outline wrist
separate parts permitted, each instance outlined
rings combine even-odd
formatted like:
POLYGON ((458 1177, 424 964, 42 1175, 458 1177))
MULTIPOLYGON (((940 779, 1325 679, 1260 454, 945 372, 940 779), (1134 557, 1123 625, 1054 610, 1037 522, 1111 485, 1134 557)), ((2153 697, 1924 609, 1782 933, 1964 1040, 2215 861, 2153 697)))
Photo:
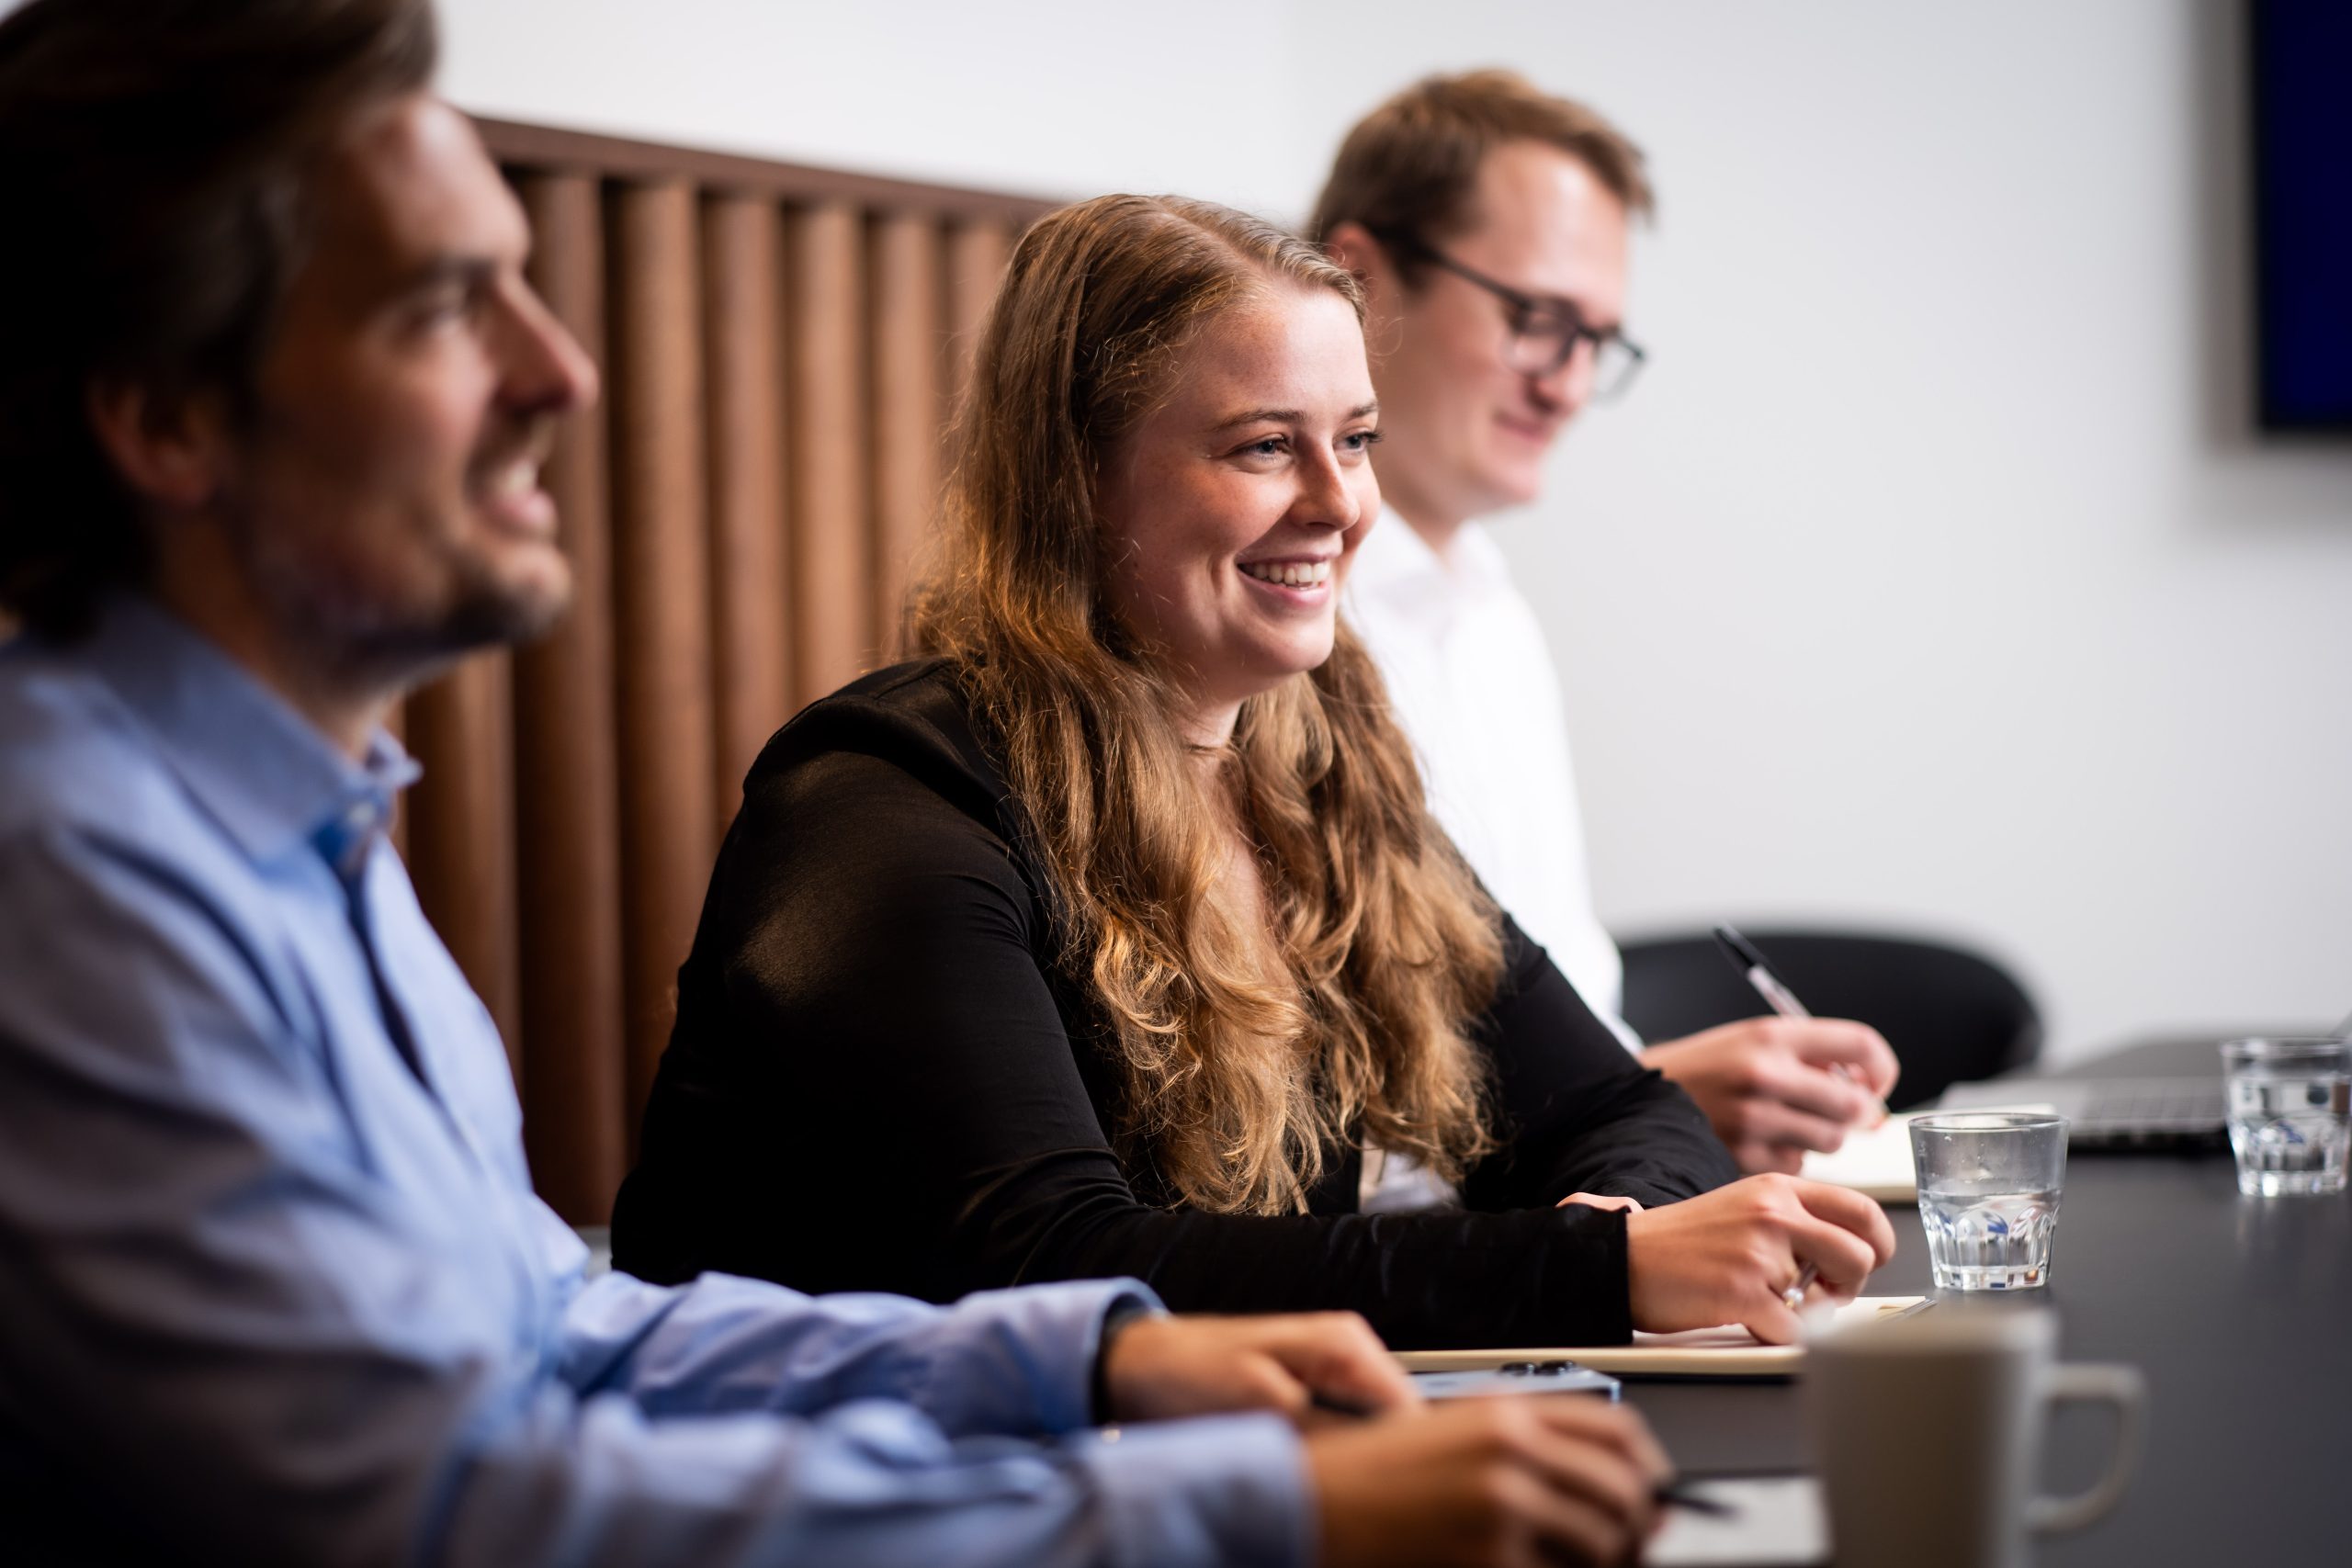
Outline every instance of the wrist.
POLYGON ((1115 1341, 1138 1322, 1169 1316, 1165 1309, 1150 1302, 1130 1296, 1115 1301, 1106 1311, 1099 1331, 1091 1381, 1091 1405, 1093 1425, 1101 1426, 1114 1419, 1110 1375, 1110 1367, 1115 1341))
POLYGON ((1584 1322, 1579 1337, 1568 1343, 1617 1344, 1629 1342, 1636 1321, 1634 1235, 1651 1222, 1650 1211, 1605 1209, 1577 1202, 1553 1211, 1575 1240, 1573 1247, 1555 1248, 1576 1268, 1584 1322))

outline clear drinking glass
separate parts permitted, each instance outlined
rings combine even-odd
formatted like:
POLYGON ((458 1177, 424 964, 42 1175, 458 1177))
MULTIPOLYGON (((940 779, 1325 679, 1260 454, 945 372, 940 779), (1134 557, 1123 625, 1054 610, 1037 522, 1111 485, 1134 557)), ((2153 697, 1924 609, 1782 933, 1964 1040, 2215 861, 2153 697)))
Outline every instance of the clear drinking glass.
POLYGON ((2051 1113, 1954 1111, 1914 1117, 1909 1123, 1920 1207, 1934 1284, 1939 1289, 1972 1292, 2040 1288, 2049 1283, 2066 1156, 2066 1119, 2051 1113))
POLYGON ((2251 1038, 2221 1044, 2227 1081, 2228 1128, 2236 1158, 2240 1192, 2249 1196, 2339 1192, 2346 1187, 2347 1149, 2352 1149, 2352 1040, 2316 1038, 2251 1038))

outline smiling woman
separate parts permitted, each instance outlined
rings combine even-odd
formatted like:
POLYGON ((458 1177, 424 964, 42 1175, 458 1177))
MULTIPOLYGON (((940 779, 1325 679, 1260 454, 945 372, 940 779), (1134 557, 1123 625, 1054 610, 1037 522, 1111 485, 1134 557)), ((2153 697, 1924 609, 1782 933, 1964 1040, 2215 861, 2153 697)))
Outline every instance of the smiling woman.
POLYGON ((1182 685, 1189 711, 1180 722, 1196 744, 1225 745, 1245 700, 1325 662, 1333 649, 1336 595, 1355 547, 1378 513, 1378 492, 1370 460, 1376 410, 1352 297, 1326 287, 1290 283, 1269 286, 1261 298, 1227 311, 1190 344, 1181 378, 1114 447, 1101 475, 1097 510, 1114 562, 1104 584, 1115 616, 1182 685))
POLYGON ((1370 453, 1378 434, 1353 280, 1301 241, 1223 208, 1111 196, 1046 218, 1021 243, 976 358, 938 565, 911 609, 921 661, 870 676, 806 711, 774 739, 750 778, 680 984, 679 1019, 616 1218, 616 1261, 657 1280, 718 1268, 820 1290, 892 1289, 938 1299, 1025 1280, 1139 1274, 1180 1309, 1357 1308, 1395 1343, 1537 1343, 1630 1331, 1626 1215, 1561 1200, 1590 1192, 1670 1202, 1730 1177, 1729 1160, 1680 1092, 1635 1066, 1552 966, 1493 907, 1424 810, 1419 778, 1367 657, 1335 614, 1349 559, 1379 508, 1370 453), (1374 1218, 1355 1212, 1364 1150, 1406 1153, 1460 1186, 1465 1212, 1374 1218))
POLYGON ((1053 891, 1058 939, 1080 955, 1111 1025, 1122 1089, 1105 1124, 1184 1201, 1225 1212, 1295 1213, 1354 1124, 1450 1173, 1486 1149, 1475 1064, 1460 1027, 1493 994, 1499 953, 1491 908, 1442 838, 1419 831, 1419 784, 1361 650, 1337 632, 1337 582, 1272 581, 1340 570, 1375 513, 1374 402, 1353 280, 1308 246, 1240 214, 1205 205, 1108 197, 1057 215, 1017 254, 981 350, 942 569, 915 607, 918 643, 953 660, 982 715, 1053 891), (1060 390, 994 377, 1064 336, 1073 371, 1060 390))

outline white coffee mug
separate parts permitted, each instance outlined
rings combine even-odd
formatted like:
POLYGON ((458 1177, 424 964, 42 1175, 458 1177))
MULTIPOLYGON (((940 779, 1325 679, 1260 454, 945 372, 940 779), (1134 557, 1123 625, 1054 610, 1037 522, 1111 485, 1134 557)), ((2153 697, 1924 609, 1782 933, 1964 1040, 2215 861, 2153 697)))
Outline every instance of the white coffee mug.
POLYGON ((1812 1450, 1824 1484, 1838 1568, 2021 1568, 2030 1534, 2080 1529, 2107 1514, 2121 1496, 2137 1460, 2145 1404, 2145 1382, 2136 1368, 2120 1365, 2054 1365, 2056 1319, 2047 1309, 2019 1311, 1943 1303, 1908 1318, 1829 1330, 1809 1340, 1803 1376, 1812 1450), (2039 1495, 2037 1480, 2048 1411, 2055 1403, 2110 1403, 2117 1411, 2120 1435, 2106 1475, 2087 1492, 2066 1499, 2039 1495))

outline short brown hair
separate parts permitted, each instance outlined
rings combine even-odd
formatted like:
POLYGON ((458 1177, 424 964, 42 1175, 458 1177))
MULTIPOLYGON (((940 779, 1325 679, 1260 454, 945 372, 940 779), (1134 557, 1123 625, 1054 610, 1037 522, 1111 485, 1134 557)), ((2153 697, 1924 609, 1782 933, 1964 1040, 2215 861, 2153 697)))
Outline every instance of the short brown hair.
POLYGON ((144 579, 148 554, 137 506, 96 444, 85 410, 89 388, 107 381, 144 385, 169 398, 213 390, 245 411, 284 292, 303 254, 305 161, 357 114, 430 82, 438 50, 431 0, 34 0, 0 22, 0 182, 16 222, 0 259, 0 602, 51 637, 77 636, 108 587, 144 579))
POLYGON ((1320 245, 1340 223, 1354 220, 1374 234, 1440 240, 1465 227, 1479 170, 1488 152, 1499 145, 1522 139, 1550 145, 1582 163, 1634 215, 1647 217, 1656 209, 1654 195, 1640 149, 1599 113, 1577 102, 1547 95, 1510 70, 1490 69, 1425 78, 1379 106, 1349 130, 1317 203, 1306 233, 1320 245))

